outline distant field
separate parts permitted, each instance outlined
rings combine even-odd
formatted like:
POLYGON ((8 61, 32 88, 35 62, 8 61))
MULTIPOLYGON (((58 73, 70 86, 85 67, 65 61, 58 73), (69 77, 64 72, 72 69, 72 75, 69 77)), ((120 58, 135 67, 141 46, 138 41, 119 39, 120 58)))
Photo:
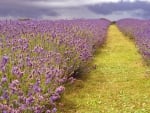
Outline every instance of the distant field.
POLYGON ((144 59, 146 60, 149 65, 150 61, 150 22, 149 20, 145 20, 129 19, 123 19, 119 21, 118 20, 117 25, 119 28, 124 34, 129 36, 134 39, 135 43, 136 43, 139 50, 144 59))

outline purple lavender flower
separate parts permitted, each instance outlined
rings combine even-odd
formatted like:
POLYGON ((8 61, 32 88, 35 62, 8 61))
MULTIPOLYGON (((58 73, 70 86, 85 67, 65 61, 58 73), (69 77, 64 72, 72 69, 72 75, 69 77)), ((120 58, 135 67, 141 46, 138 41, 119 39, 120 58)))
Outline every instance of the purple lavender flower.
POLYGON ((9 113, 5 110, 3 110, 2 113, 9 113))
POLYGON ((33 103, 35 99, 33 98, 35 97, 31 96, 27 98, 26 101, 27 106, 28 105, 33 103))
POLYGON ((40 80, 36 80, 38 81, 33 85, 33 90, 36 92, 41 92, 42 90, 40 87, 40 80))
POLYGON ((21 78, 23 76, 24 72, 21 72, 20 68, 16 66, 15 65, 12 69, 12 74, 18 76, 16 77, 21 78))
POLYGON ((20 82, 17 80, 13 80, 9 85, 10 90, 11 88, 11 93, 14 94, 18 91, 18 87, 20 82))
POLYGON ((5 70, 5 66, 7 63, 9 59, 9 57, 8 56, 4 56, 3 55, 2 60, 0 64, 0 68, 1 70, 5 70))
MULTIPOLYGON (((25 111, 27 109, 27 105, 25 104, 21 104, 19 108, 20 110, 25 111)), ((27 101, 27 103, 28 103, 28 102, 27 101)))
POLYGON ((51 113, 51 111, 50 110, 46 110, 46 113, 51 113))
POLYGON ((66 87, 60 86, 55 90, 56 93, 61 94, 64 92, 65 88, 66 87))
POLYGON ((2 95, 2 99, 3 98, 7 100, 9 99, 9 94, 8 90, 4 90, 2 95))
POLYGON ((2 84, 6 82, 7 82, 7 78, 6 75, 4 75, 1 80, 1 82, 2 84))
POLYGON ((51 112, 54 113, 58 112, 57 111, 56 107, 55 109, 54 107, 51 112))
POLYGON ((5 65, 8 61, 9 57, 7 56, 3 56, 2 60, 2 64, 5 65))
POLYGON ((50 98, 50 102, 52 102, 52 103, 61 98, 60 97, 58 94, 53 94, 50 98))

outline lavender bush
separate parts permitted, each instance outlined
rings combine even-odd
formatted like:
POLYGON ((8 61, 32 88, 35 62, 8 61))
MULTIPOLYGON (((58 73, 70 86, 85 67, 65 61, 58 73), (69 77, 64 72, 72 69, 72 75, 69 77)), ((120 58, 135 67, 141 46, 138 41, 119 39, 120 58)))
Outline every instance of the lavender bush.
POLYGON ((55 102, 58 100, 65 89, 63 85, 67 80, 73 73, 87 62, 88 62, 97 47, 104 43, 108 26, 110 22, 106 20, 102 19, 92 20, 83 20, 70 20, 48 21, 44 20, 42 21, 26 20, 28 21, 10 20, 0 21, 0 110, 3 113, 34 113, 54 113, 57 111, 55 102))
POLYGON ((129 19, 125 19, 117 21, 117 24, 120 30, 127 35, 128 35, 134 38, 136 43, 138 47, 140 52, 145 59, 149 62, 150 58, 150 20, 145 20, 129 19))

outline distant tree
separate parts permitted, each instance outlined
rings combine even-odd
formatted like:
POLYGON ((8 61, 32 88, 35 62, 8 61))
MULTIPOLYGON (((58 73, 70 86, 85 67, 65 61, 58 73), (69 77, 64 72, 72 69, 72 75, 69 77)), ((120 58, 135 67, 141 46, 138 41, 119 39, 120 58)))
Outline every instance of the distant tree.
POLYGON ((111 24, 116 24, 116 21, 112 21, 111 24))
POLYGON ((17 20, 23 21, 27 21, 32 19, 29 18, 21 18, 17 20))

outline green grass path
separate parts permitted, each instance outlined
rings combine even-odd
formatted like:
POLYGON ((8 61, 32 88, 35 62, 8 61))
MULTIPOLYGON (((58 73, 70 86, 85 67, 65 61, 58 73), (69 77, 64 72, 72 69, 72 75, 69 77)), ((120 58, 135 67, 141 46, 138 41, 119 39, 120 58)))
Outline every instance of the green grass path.
POLYGON ((68 85, 62 99, 62 103, 59 109, 59 113, 150 113, 150 80, 149 76, 148 67, 144 64, 142 59, 134 43, 127 37, 122 34, 115 25, 111 25, 108 31, 108 34, 106 44, 96 52, 93 61, 93 65, 97 64, 96 69, 91 70, 90 73, 85 74, 81 75, 81 78, 71 85, 68 85))

